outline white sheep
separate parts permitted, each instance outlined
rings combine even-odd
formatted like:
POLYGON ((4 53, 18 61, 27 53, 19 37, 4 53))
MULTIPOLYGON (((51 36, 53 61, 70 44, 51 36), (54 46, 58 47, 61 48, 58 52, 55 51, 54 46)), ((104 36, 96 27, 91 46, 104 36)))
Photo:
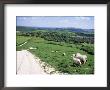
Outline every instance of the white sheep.
POLYGON ((75 57, 79 59, 80 59, 81 62, 85 64, 87 61, 87 56, 86 55, 82 55, 79 53, 77 53, 75 57))
POLYGON ((77 59, 75 54, 73 54, 73 58, 72 56, 74 62, 77 64, 81 65, 81 62, 79 58, 78 57, 77 59))

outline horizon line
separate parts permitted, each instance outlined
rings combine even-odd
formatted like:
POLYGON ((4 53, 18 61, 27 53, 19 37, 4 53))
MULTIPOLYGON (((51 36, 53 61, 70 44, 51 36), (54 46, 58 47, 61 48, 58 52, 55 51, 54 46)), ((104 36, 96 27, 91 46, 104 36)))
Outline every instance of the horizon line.
POLYGON ((17 26, 16 24, 16 27, 27 27, 40 28, 69 28, 82 29, 95 29, 93 28, 82 28, 70 27, 46 27, 34 26, 17 26))

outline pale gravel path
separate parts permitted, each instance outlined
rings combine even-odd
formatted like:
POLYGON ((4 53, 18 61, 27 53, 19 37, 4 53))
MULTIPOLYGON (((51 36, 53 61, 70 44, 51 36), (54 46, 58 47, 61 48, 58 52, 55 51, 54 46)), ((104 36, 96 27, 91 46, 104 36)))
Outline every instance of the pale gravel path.
POLYGON ((17 51, 17 69, 16 73, 19 74, 46 74, 41 67, 39 63, 34 56, 35 55, 32 55, 29 51, 25 50, 21 50, 23 51, 17 51))

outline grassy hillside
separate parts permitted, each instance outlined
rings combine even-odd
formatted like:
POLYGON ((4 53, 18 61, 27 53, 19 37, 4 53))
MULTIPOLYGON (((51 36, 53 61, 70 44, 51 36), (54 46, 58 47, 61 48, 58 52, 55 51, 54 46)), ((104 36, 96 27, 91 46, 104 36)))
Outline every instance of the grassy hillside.
MULTIPOLYGON (((17 48, 16 46, 17 51, 20 50, 27 49, 31 52, 36 56, 40 58, 41 60, 46 62, 54 67, 55 69, 65 73, 74 74, 93 74, 94 72, 94 55, 90 53, 88 53, 88 50, 85 50, 86 45, 87 46, 89 47, 87 48, 92 47, 94 47, 90 45, 92 44, 83 44, 85 43, 79 44, 71 44, 63 42, 57 42, 44 40, 43 38, 32 36, 31 37, 27 36, 17 36, 17 48), (82 54, 86 54, 88 58, 88 60, 86 64, 79 66, 78 66, 75 64, 74 63, 71 56, 73 55, 71 54, 77 53, 78 53, 78 52, 82 54), (25 42, 26 41, 28 42, 22 46, 20 46, 20 42, 21 43, 25 42), (31 47, 35 48, 37 49, 28 49, 31 47), (67 55, 63 55, 64 52, 67 55)), ((90 50, 93 51, 94 51, 94 49, 90 50)))

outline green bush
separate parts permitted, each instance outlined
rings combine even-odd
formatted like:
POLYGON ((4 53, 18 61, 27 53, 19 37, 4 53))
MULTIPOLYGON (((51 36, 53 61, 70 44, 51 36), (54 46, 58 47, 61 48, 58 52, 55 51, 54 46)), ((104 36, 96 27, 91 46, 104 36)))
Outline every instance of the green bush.
POLYGON ((90 54, 94 55, 94 46, 91 44, 83 43, 80 49, 90 54))

